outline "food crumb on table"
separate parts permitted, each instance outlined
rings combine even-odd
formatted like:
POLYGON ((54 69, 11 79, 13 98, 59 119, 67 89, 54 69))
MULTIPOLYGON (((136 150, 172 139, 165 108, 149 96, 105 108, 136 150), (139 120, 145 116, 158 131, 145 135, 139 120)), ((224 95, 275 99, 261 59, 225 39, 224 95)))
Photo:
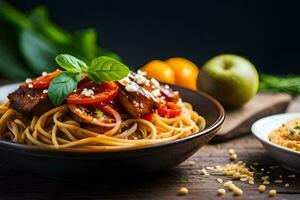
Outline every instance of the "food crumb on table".
POLYGON ((184 187, 180 188, 178 191, 178 195, 183 196, 183 195, 187 195, 189 192, 188 188, 184 187))
POLYGON ((276 190, 272 189, 269 191, 269 197, 273 197, 276 196, 277 192, 276 190))
POLYGON ((261 194, 262 193, 265 192, 266 188, 266 186, 264 185, 259 185, 258 190, 261 194))
POLYGON ((217 190, 217 195, 221 195, 219 196, 224 195, 226 194, 226 190, 222 188, 218 189, 217 190))

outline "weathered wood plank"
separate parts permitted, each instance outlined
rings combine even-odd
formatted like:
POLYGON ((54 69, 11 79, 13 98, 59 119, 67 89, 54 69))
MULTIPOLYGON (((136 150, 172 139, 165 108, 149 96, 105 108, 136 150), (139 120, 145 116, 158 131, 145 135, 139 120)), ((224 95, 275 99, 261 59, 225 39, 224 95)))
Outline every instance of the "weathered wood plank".
POLYGON ((253 122, 263 117, 274 114, 281 113, 285 112, 289 104, 292 100, 292 96, 284 93, 259 93, 245 105, 238 109, 230 110, 226 110, 226 118, 222 127, 220 131, 213 139, 214 142, 218 142, 228 140, 235 137, 243 135, 249 133, 251 126, 253 122))
MULTIPOLYGON (((0 199, 18 198, 27 199, 54 199, 52 198, 62 199, 152 199, 234 199, 231 192, 222 197, 216 197, 216 189, 220 188, 223 186, 216 182, 216 178, 220 177, 227 181, 231 179, 220 175, 200 176, 198 170, 205 166, 210 166, 223 165, 230 162, 227 155, 227 148, 234 148, 238 154, 238 158, 248 163, 258 162, 262 164, 259 168, 264 168, 266 171, 270 165, 276 165, 276 162, 266 155, 265 151, 258 141, 251 136, 246 136, 232 141, 216 145, 208 145, 202 149, 187 161, 170 171, 136 177, 135 178, 121 179, 115 177, 110 180, 100 180, 97 182, 89 182, 83 181, 73 182, 63 182, 17 173, 1 168, 0 173, 0 199), (190 192, 187 196, 177 196, 177 190, 183 186, 189 188, 190 192), (196 165, 190 165, 188 161, 195 161, 196 165)), ((294 200, 300 197, 300 175, 293 179, 283 179, 290 184, 290 188, 285 188, 283 184, 272 184, 266 187, 277 189, 279 194, 275 199, 281 199, 294 200)), ((243 197, 238 199, 263 199, 267 197, 267 194, 261 194, 257 192, 258 183, 252 185, 239 182, 235 183, 245 191, 243 197)), ((280 174, 285 176, 291 173, 281 168, 269 174, 272 180, 276 179, 280 174)), ((97 173, 106 173, 104 172, 94 172, 97 173)))

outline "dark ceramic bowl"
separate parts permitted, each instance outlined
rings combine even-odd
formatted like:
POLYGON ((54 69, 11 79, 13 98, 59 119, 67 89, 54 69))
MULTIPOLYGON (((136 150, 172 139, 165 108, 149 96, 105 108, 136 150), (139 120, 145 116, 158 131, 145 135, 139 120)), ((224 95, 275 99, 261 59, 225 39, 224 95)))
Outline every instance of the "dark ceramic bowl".
POLYGON ((106 174, 124 174, 124 172, 131 174, 130 172, 138 173, 151 172, 168 169, 174 167, 188 158, 203 146, 216 134, 224 120, 225 116, 223 107, 213 98, 201 92, 197 92, 174 86, 172 87, 180 92, 184 101, 190 102, 195 110, 205 118, 207 122, 206 128, 198 133, 185 138, 170 142, 143 147, 117 152, 74 152, 51 150, 43 149, 33 146, 22 145, 0 140, 0 161, 4 165, 11 168, 37 174, 48 177, 68 178, 73 177, 96 177, 96 175, 103 176, 103 171, 106 174))

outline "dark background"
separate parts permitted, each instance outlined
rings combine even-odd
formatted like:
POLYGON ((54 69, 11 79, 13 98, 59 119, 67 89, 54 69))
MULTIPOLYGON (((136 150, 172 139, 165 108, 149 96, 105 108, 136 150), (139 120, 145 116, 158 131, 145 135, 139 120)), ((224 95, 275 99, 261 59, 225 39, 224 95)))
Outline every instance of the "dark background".
POLYGON ((83 28, 96 27, 98 31, 101 45, 118 53, 126 63, 136 68, 153 59, 165 59, 169 57, 180 56, 190 59, 200 66, 208 59, 215 55, 222 53, 232 53, 242 55, 250 59, 261 72, 277 74, 300 73, 300 49, 299 45, 300 11, 300 1, 271 1, 255 0, 221 1, 215 0, 199 1, 158 1, 108 0, 104 1, 88 0, 81 1, 69 0, 28 0, 24 1, 18 0, 8 0, 14 5, 23 11, 27 11, 38 5, 44 5, 48 7, 52 19, 59 25, 71 32, 83 28))

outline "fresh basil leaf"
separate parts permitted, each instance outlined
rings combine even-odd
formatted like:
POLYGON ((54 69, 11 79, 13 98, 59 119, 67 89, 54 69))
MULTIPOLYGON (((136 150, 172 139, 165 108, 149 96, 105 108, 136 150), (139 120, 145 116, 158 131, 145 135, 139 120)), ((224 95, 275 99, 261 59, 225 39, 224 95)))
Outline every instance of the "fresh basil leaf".
POLYGON ((104 56, 96 58, 92 61, 91 65, 88 69, 88 77, 92 80, 99 83, 100 82, 107 82, 119 80, 127 76, 129 72, 129 70, 127 66, 116 60, 112 58, 104 56))
POLYGON ((79 72, 86 71, 87 69, 87 65, 81 60, 71 55, 65 54, 61 54, 57 56, 56 57, 55 59, 59 66, 68 71, 73 72, 79 72))
POLYGON ((53 59, 58 53, 56 48, 44 38, 40 35, 36 33, 27 30, 23 30, 21 33, 20 38, 20 44, 21 52, 23 55, 27 63, 36 74, 40 74, 44 71, 51 71, 55 70, 55 63, 53 59))
POLYGON ((66 72, 63 72, 53 79, 52 80, 48 89, 48 96, 50 100, 54 106, 58 106, 62 104, 68 95, 74 91, 74 89, 76 89, 78 83, 81 77, 81 73, 76 73, 70 72, 64 71, 66 72))

